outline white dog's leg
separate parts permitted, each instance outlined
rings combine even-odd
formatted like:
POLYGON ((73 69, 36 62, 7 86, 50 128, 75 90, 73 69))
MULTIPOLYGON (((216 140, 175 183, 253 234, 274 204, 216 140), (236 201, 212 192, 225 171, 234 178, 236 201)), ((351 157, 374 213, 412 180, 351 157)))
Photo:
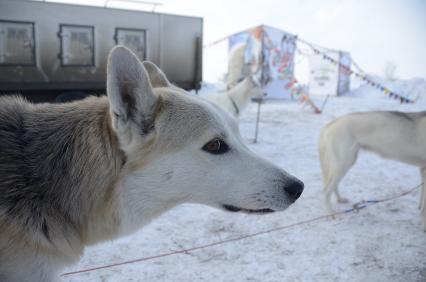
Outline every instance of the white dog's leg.
POLYGON ((423 184, 421 188, 420 199, 420 212, 422 219, 423 228, 426 233, 426 168, 421 168, 421 172, 423 184))
POLYGON ((328 212, 333 213, 331 201, 332 194, 335 193, 338 203, 347 203, 349 201, 341 196, 338 190, 338 186, 340 182, 355 162, 357 158, 359 148, 351 138, 341 133, 345 128, 341 128, 337 127, 337 129, 331 125, 331 127, 327 127, 321 131, 319 148, 321 169, 322 169, 324 182, 325 194, 325 204, 328 212))
POLYGON ((334 176, 328 185, 326 185, 325 192, 325 202, 327 210, 330 213, 334 213, 335 211, 333 207, 332 206, 331 198, 333 193, 336 195, 338 204, 339 203, 347 203, 350 201, 341 196, 338 190, 338 185, 341 180, 344 176, 347 171, 343 172, 342 172, 335 177, 334 176))
MULTIPOLYGON (((359 149, 358 146, 353 145, 348 142, 347 144, 340 144, 345 146, 340 147, 340 154, 336 154, 337 159, 340 160, 338 164, 335 165, 340 165, 335 169, 339 172, 336 174, 337 178, 337 183, 339 183, 347 173, 352 166, 353 166, 357 159, 359 149)), ((338 186, 336 185, 334 192, 336 196, 338 204, 339 203, 347 203, 350 201, 349 200, 341 196, 338 190, 338 186)))
POLYGON ((337 190, 337 186, 338 182, 331 180, 325 187, 325 205, 328 213, 330 214, 335 213, 335 211, 332 204, 331 199, 333 192, 337 190))
POLYGON ((335 211, 332 207, 331 201, 331 197, 333 193, 336 195, 338 203, 348 203, 349 200, 341 196, 338 190, 339 188, 338 186, 340 182, 352 166, 356 157, 357 153, 350 155, 349 153, 347 158, 343 161, 340 159, 342 162, 333 164, 333 168, 331 171, 332 176, 329 181, 325 187, 325 201, 328 212, 332 213, 335 211))
POLYGON ((337 202, 340 203, 347 203, 350 201, 346 198, 342 197, 341 196, 338 190, 338 189, 334 189, 336 190, 334 191, 337 198, 337 202))
POLYGON ((424 196, 426 183, 425 182, 426 178, 425 174, 426 168, 420 168, 421 179, 423 183, 423 184, 420 188, 420 194, 419 209, 422 210, 424 206, 425 202, 424 204, 423 198, 424 196))

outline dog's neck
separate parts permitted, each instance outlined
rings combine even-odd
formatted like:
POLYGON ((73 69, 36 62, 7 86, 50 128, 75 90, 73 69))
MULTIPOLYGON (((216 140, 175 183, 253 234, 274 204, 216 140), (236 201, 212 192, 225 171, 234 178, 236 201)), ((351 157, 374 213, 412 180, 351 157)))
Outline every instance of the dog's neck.
MULTIPOLYGON (((238 84, 233 88, 228 91, 228 94, 232 102, 233 101, 236 105, 237 110, 238 108, 238 112, 236 111, 237 115, 247 106, 250 100, 252 92, 251 91, 253 86, 251 84, 249 80, 246 80, 242 83, 238 84)), ((235 108, 235 105, 232 106, 235 108)))
MULTIPOLYGON (((116 195, 115 185, 118 179, 121 168, 124 162, 124 154, 120 151, 116 136, 112 129, 108 100, 104 97, 70 104, 58 105, 45 105, 46 109, 40 107, 36 112, 51 112, 58 116, 54 128, 50 128, 52 135, 54 130, 61 130, 61 136, 57 139, 49 142, 56 141, 58 145, 50 149, 46 148, 45 152, 33 152, 34 155, 47 156, 51 157, 49 179, 45 179, 49 184, 44 194, 53 204, 49 206, 56 213, 60 216, 61 220, 60 224, 67 224, 77 234, 81 247, 97 241, 113 238, 118 231, 119 217, 114 207, 117 203, 115 199, 116 195), (60 201, 54 199, 65 199, 60 201)), ((47 132, 49 126, 40 114, 39 127, 46 127, 47 132)))
MULTIPOLYGON (((10 116, 8 135, 3 135, 10 145, 8 149, 11 157, 4 156, 2 166, 7 161, 14 174, 13 178, 0 174, 3 187, 7 185, 13 193, 2 193, 0 197, 4 208, 0 210, 0 224, 2 228, 0 234, 0 260, 8 258, 8 254, 14 251, 13 246, 20 246, 22 252, 9 257, 15 257, 15 264, 23 272, 31 271, 36 279, 45 281, 50 279, 42 275, 50 275, 54 265, 62 266, 75 261, 80 257, 86 245, 96 242, 117 237, 120 225, 116 184, 123 166, 124 156, 119 148, 117 139, 111 127, 108 100, 104 97, 62 105, 44 104, 33 105, 14 98, 2 101, 8 106, 3 108, 3 112, 10 116), (33 256, 24 257, 28 250, 32 254, 38 257, 37 261, 33 256), (44 265, 32 264, 44 260, 44 265)), ((19 272, 10 276, 19 278, 19 272)), ((0 268, 0 273, 7 270, 0 268)))
POLYGON ((98 108, 90 111, 97 113, 89 115, 88 124, 79 130, 81 146, 87 148, 87 152, 80 152, 82 155, 87 154, 84 158, 84 166, 88 171, 81 176, 79 185, 81 196, 86 198, 80 202, 80 208, 85 210, 78 213, 89 216, 82 219, 80 233, 82 237, 82 243, 86 245, 113 238, 117 236, 120 223, 120 216, 117 208, 118 202, 117 200, 119 191, 116 188, 120 173, 126 161, 126 157, 119 147, 119 143, 116 135, 112 127, 108 100, 104 97, 96 99, 98 103, 94 103, 94 107, 98 108))

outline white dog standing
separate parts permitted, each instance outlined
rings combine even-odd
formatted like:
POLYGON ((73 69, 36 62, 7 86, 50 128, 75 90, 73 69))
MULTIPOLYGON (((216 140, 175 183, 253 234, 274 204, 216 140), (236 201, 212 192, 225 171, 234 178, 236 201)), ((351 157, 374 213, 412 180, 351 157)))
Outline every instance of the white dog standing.
POLYGON ((220 92, 215 92, 206 94, 202 96, 212 102, 219 106, 231 114, 238 119, 241 113, 247 106, 252 98, 258 98, 263 96, 262 89, 254 81, 252 77, 247 77, 228 91, 220 92))
POLYGON ((336 196, 338 202, 347 202, 347 200, 341 197, 338 190, 338 184, 355 162, 359 151, 362 150, 373 152, 385 158, 399 161, 420 167, 423 183, 420 202, 420 206, 423 224, 426 232, 426 194, 425 190, 426 182, 426 112, 409 113, 386 111, 378 112, 370 112, 350 114, 337 119, 326 126, 321 133, 319 147, 319 152, 324 184, 326 205, 329 211, 332 212, 331 197, 333 192, 336 196))

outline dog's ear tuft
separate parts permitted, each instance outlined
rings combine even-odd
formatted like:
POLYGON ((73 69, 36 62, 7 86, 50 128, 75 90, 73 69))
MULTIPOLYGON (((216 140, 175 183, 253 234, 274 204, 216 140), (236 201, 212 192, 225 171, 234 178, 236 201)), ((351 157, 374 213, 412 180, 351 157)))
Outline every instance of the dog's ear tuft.
POLYGON ((163 72, 153 63, 149 61, 144 61, 143 64, 148 73, 149 77, 152 87, 156 88, 157 87, 169 87, 171 84, 168 80, 163 72))
POLYGON ((153 127, 154 117, 159 99, 153 92, 151 84, 149 80, 148 74, 144 67, 137 57, 130 50, 123 46, 116 46, 111 51, 109 55, 107 69, 107 94, 110 101, 110 108, 113 120, 113 125, 116 130, 121 130, 129 128, 131 124, 135 124, 140 129, 142 133, 146 133, 153 127))

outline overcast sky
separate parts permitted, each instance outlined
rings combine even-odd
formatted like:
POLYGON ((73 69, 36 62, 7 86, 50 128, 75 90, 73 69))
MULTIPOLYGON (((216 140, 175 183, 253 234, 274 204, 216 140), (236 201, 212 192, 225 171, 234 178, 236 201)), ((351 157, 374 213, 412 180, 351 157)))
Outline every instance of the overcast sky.
MULTIPOLYGON (((301 38, 327 47, 349 51, 352 56, 366 72, 383 75, 386 62, 391 61, 395 62, 397 66, 397 74, 398 78, 426 77, 426 0, 249 0, 216 0, 212 1, 194 0, 154 0, 164 4, 155 11, 178 14, 197 16, 204 18, 204 44, 208 43, 222 37, 256 25, 265 24, 296 34, 301 38)), ((214 47, 205 49, 204 56, 204 78, 209 81, 214 81, 226 68, 226 43, 221 47, 214 47)), ((69 2, 102 5, 105 0, 63 0, 54 2, 69 2)), ((145 5, 133 4, 122 4, 117 1, 109 1, 110 6, 126 6, 135 8, 148 9, 145 5)))

